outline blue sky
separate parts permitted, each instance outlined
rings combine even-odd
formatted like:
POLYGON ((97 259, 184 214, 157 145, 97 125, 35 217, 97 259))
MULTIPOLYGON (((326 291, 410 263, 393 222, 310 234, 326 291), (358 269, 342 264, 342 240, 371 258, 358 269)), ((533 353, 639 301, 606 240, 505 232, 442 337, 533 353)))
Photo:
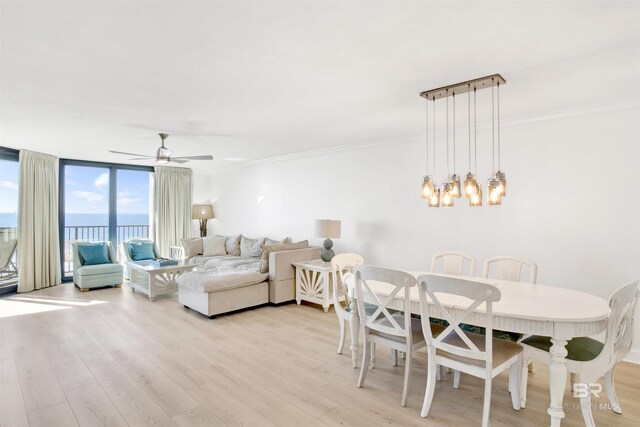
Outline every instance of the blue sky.
MULTIPOLYGON (((65 166, 65 207, 66 213, 108 214, 109 198, 109 170, 101 168, 78 166, 65 166)), ((117 208, 119 214, 148 214, 149 198, 149 172, 125 170, 118 170, 117 175, 118 197, 117 208)))
MULTIPOLYGON (((109 170, 101 168, 78 166, 65 166, 65 180, 66 184, 65 195, 66 213, 76 213, 103 214, 108 213, 109 193, 109 170)), ((149 210, 149 172, 126 170, 118 170, 118 201, 117 208, 119 214, 147 214, 149 210)), ((0 213, 17 213, 18 199, 18 162, 4 160, 0 160, 0 213)))

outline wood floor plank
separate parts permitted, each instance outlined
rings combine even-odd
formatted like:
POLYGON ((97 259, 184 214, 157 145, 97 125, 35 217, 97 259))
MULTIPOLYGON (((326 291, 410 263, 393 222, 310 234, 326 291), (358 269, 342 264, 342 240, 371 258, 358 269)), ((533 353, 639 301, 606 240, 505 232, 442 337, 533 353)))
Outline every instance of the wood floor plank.
POLYGON ((82 382, 77 382, 63 386, 64 391, 67 397, 70 406, 80 426, 113 427, 127 426, 127 424, 104 391, 94 379, 82 382))
POLYGON ((56 405, 62 403, 66 403, 66 398, 46 355, 38 344, 22 347, 14 350, 15 362, 23 395, 25 406, 28 412, 56 405))
POLYGON ((28 413, 30 427, 66 427, 79 426, 72 411, 68 403, 65 402, 28 413))
POLYGON ((203 404, 197 407, 171 418, 181 427, 225 427, 226 425, 217 417, 210 412, 203 404))
POLYGON ((23 399, 17 369, 13 359, 2 359, 0 362, 0 427, 10 427, 8 426, 22 427, 29 426, 26 409, 23 399))

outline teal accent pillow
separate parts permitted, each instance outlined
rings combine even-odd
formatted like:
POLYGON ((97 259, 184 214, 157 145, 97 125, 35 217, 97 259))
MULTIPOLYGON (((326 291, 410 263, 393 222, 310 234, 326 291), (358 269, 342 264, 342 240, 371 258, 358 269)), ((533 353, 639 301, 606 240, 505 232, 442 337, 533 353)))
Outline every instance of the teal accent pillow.
POLYGON ((132 261, 138 261, 151 259, 155 259, 154 245, 150 242, 130 242, 129 247, 132 261))
POLYGON ((80 260, 82 265, 95 265, 111 263, 108 253, 107 245, 103 242, 102 243, 88 244, 78 244, 78 251, 80 256, 80 260))

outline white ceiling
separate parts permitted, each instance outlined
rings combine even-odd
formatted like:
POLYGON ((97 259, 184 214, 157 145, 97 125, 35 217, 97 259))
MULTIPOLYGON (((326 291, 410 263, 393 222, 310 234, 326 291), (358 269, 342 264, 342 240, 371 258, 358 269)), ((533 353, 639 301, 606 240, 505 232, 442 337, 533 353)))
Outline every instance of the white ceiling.
POLYGON ((508 80, 501 92, 503 120, 517 120, 593 106, 638 101, 640 97, 640 3, 636 2, 311 2, 142 2, 138 1, 88 2, 0 2, 0 145, 42 151, 63 157, 126 163, 127 157, 108 153, 109 149, 152 155, 159 144, 158 130, 171 133, 166 145, 178 155, 214 154, 215 161, 188 163, 195 170, 213 170, 245 160, 255 160, 342 145, 376 143, 423 137, 424 101, 417 95, 420 91, 498 72, 508 80))

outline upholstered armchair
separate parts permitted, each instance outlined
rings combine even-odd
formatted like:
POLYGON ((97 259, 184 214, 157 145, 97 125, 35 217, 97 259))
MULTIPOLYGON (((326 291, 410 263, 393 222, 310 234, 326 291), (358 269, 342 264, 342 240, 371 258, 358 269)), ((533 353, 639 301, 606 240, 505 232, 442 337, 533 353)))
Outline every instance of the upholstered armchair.
POLYGON ((131 270, 126 262, 135 261, 132 256, 131 247, 131 243, 153 243, 153 258, 157 258, 161 257, 159 249, 156 243, 149 239, 143 238, 133 238, 123 242, 120 246, 121 251, 122 259, 124 263, 124 274, 125 278, 130 279, 131 270))
POLYGON ((120 287, 123 282, 123 267, 119 264, 114 250, 110 242, 82 242, 79 241, 71 243, 73 256, 73 278, 74 284, 84 292, 94 288, 110 286, 120 287), (89 259, 82 255, 83 249, 78 248, 84 246, 95 246, 103 243, 106 248, 106 253, 95 259, 89 259))

